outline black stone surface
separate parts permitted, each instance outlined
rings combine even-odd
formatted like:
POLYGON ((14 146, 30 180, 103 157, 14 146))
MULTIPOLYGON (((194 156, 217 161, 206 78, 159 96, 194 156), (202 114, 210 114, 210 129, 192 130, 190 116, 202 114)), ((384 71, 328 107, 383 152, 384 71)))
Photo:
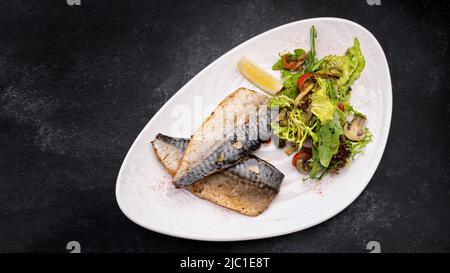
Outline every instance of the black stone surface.
POLYGON ((83 252, 170 252, 174 251, 287 252, 366 252, 366 242, 374 240, 379 241, 383 252, 425 252, 450 251, 449 222, 450 195, 448 158, 449 148, 450 110, 448 80, 448 2, 406 1, 382 1, 380 6, 369 6, 366 0, 352 1, 127 1, 81 0, 81 6, 68 6, 65 0, 43 1, 0 1, 0 234, 0 252, 66 252, 67 241, 80 241, 83 252), (114 191, 117 174, 126 153, 136 136, 153 115, 175 92, 204 67, 238 44, 262 32, 292 21, 321 16, 343 17, 363 25, 375 35, 385 50, 391 70, 394 100, 392 125, 388 142, 382 161, 370 184, 358 199, 344 211, 326 222, 304 231, 280 237, 255 241, 218 243, 192 241, 165 236, 141 228, 126 218, 118 208, 114 191))

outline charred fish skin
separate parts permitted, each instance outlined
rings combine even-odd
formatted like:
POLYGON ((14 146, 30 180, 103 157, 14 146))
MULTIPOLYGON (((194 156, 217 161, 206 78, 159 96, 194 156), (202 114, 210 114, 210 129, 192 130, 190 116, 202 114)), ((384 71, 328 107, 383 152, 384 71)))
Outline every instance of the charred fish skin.
MULTIPOLYGON (((245 155, 238 163, 218 173, 212 175, 208 177, 209 180, 214 179, 215 176, 221 175, 232 176, 243 181, 261 186, 265 186, 278 192, 282 181, 285 175, 274 166, 264 160, 252 155, 245 155)), ((186 146, 190 139, 178 138, 174 138, 162 134, 158 134, 152 144, 158 157, 163 165, 172 174, 176 169, 180 159, 179 153, 184 152, 186 146), (169 145, 178 150, 179 154, 173 153, 171 148, 165 145, 169 145)))
POLYGON ((188 145, 189 141, 188 139, 171 137, 161 134, 157 134, 155 138, 151 143, 158 159, 172 176, 175 174, 179 164, 187 145, 188 145))
POLYGON ((238 140, 236 141, 226 141, 206 157, 200 164, 196 165, 189 170, 186 175, 175 181, 176 186, 187 186, 213 173, 223 170, 232 166, 241 160, 245 156, 253 152, 259 148, 262 143, 258 140, 252 140, 242 141, 238 140))
POLYGON ((278 192, 282 181, 285 175, 275 167, 269 163, 257 157, 253 156, 249 156, 246 158, 242 159, 239 163, 232 167, 226 170, 226 171, 234 174, 241 178, 263 186, 266 186, 278 192))
POLYGON ((172 137, 159 133, 155 138, 155 140, 160 140, 179 149, 180 149, 183 153, 186 148, 189 142, 189 139, 183 138, 172 137))

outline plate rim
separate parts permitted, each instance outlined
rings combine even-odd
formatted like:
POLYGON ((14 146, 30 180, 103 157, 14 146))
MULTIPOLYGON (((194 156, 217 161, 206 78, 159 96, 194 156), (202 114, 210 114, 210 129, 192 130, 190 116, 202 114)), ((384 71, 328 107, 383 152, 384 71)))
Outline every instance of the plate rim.
POLYGON ((174 237, 192 240, 220 242, 231 241, 242 241, 253 240, 276 237, 301 231, 317 225, 326 221, 332 218, 344 210, 358 198, 370 182, 380 163, 386 147, 389 136, 391 126, 393 101, 391 73, 390 75, 389 65, 384 51, 376 37, 367 29, 363 26, 353 21, 347 19, 336 17, 314 17, 290 22, 265 31, 237 45, 213 61, 205 67, 187 82, 168 100, 164 104, 153 116, 147 123, 136 137, 123 160, 116 180, 115 193, 117 204, 124 215, 134 223, 146 229, 162 234, 174 237), (120 181, 123 175, 124 166, 130 156, 130 152, 134 148, 141 136, 151 124, 153 120, 158 118, 166 107, 168 107, 170 101, 181 95, 180 91, 205 72, 208 68, 240 47, 245 45, 251 42, 255 39, 261 36, 284 27, 301 22, 307 23, 315 21, 340 21, 354 26, 364 31, 375 41, 375 46, 381 51, 388 79, 389 105, 387 105, 387 126, 386 135, 379 141, 382 145, 382 151, 375 157, 376 163, 375 167, 365 174, 368 178, 367 181, 360 191, 342 205, 334 210, 330 215, 303 226, 294 226, 289 229, 284 229, 281 231, 276 231, 262 235, 241 235, 231 239, 227 237, 202 237, 202 236, 178 234, 174 232, 159 229, 140 222, 129 214, 121 200, 120 189, 120 181))

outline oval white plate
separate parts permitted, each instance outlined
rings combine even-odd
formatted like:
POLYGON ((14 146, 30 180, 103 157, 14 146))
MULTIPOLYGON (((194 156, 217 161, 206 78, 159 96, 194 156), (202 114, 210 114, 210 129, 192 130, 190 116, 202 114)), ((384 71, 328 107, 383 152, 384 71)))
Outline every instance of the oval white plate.
MULTIPOLYGON (((119 206, 125 215, 134 222, 146 228, 163 234, 192 239, 218 241, 245 240, 277 236, 298 231, 320 223, 336 215, 356 199, 371 179, 381 159, 386 143, 390 126, 392 107, 392 93, 389 69, 383 50, 373 35, 363 27, 351 21, 335 18, 316 18, 291 23, 272 29, 245 42, 228 52, 204 69, 184 86, 161 108, 144 128, 131 147, 124 161, 119 173, 116 186, 116 196, 119 206), (348 47, 352 46, 354 37, 358 37, 366 62, 366 66, 360 78, 353 86, 352 104, 368 117, 368 126, 373 134, 373 142, 369 144, 361 155, 338 175, 328 175, 319 182, 302 182, 302 176, 291 167, 290 159, 271 145, 264 145, 256 154, 279 168, 285 175, 280 192, 266 212, 257 217, 247 217, 200 199, 183 190, 175 189, 171 183, 171 178, 156 158, 149 142, 159 133, 182 137, 188 137, 217 104, 230 93, 242 86, 259 90, 241 76, 236 67, 236 63, 241 56, 247 56, 270 71, 272 64, 276 61, 278 52, 300 48, 309 49, 309 30, 313 24, 318 31, 317 46, 318 58, 331 54, 343 54, 348 47)), ((278 72, 272 71, 273 75, 279 77, 278 72)))

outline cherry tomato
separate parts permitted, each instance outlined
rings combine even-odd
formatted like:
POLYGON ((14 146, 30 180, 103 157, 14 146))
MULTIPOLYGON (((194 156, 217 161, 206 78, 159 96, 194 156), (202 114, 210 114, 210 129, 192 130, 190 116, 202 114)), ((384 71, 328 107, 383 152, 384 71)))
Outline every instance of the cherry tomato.
POLYGON ((344 106, 342 102, 340 102, 338 103, 338 107, 343 113, 344 111, 344 106))
POLYGON ((298 90, 301 90, 303 87, 305 83, 309 78, 313 77, 313 74, 311 73, 306 73, 300 77, 297 81, 297 86, 298 90))
POLYGON ((294 155, 292 160, 292 164, 295 168, 297 165, 297 160, 302 159, 304 160, 302 161, 306 161, 312 158, 312 154, 311 150, 306 148, 302 148, 299 152, 294 155))

